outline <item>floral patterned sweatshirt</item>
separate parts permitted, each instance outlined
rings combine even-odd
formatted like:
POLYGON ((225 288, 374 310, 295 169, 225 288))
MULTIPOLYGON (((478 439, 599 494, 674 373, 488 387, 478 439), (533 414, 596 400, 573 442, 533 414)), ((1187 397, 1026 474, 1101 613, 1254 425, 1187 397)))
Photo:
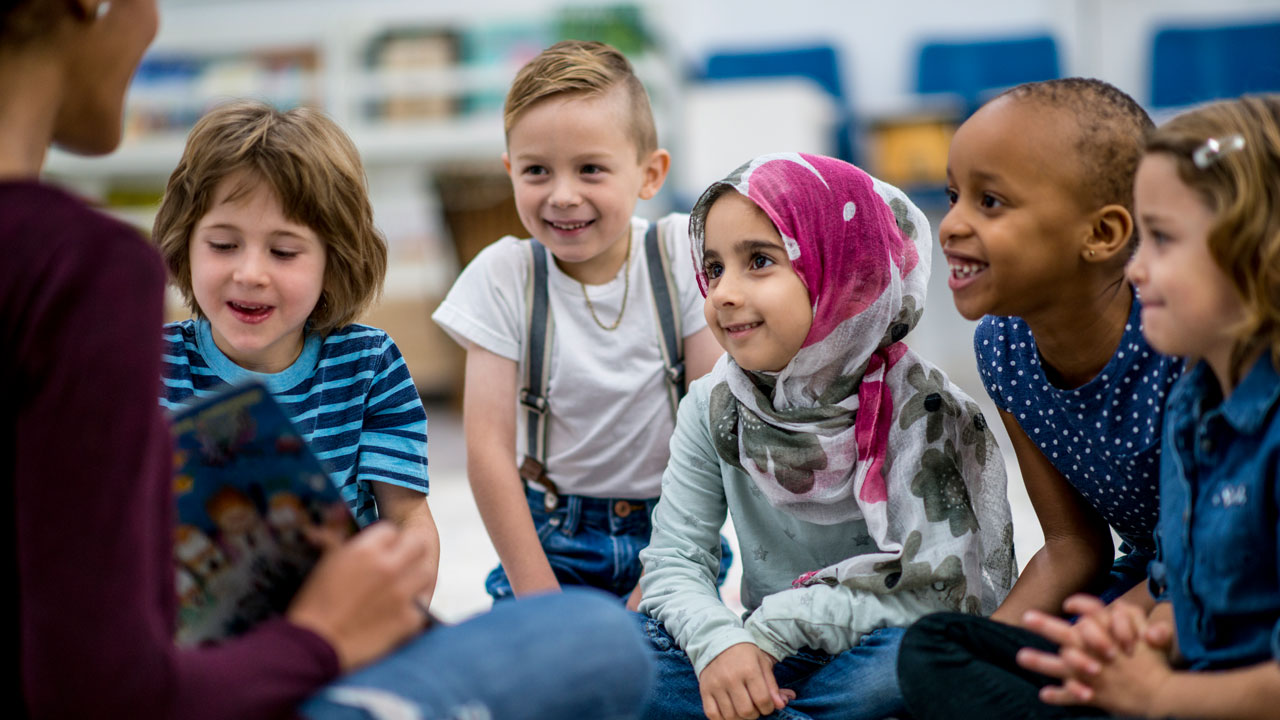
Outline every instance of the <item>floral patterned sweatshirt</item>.
MULTIPOLYGON (((877 592, 840 585, 791 586, 798 576, 877 549, 862 519, 827 526, 806 522, 770 505, 747 474, 723 461, 716 452, 708 419, 712 384, 704 379, 693 383, 680 407, 659 503, 654 513, 652 541, 640 556, 644 566, 640 611, 662 622, 681 648, 688 654, 696 674, 731 645, 751 641, 779 661, 808 646, 836 655, 857 645, 862 635, 883 627, 904 627, 930 612, 958 609, 945 591, 877 592), (743 565, 742 601, 748 612, 742 619, 718 598, 715 582, 719 561, 719 532, 728 512, 732 517, 743 565)), ((997 550, 1012 555, 1011 527, 1006 547, 997 550)), ((992 454, 999 465, 999 451, 992 454)), ((996 471, 1003 477, 1003 464, 996 471)))

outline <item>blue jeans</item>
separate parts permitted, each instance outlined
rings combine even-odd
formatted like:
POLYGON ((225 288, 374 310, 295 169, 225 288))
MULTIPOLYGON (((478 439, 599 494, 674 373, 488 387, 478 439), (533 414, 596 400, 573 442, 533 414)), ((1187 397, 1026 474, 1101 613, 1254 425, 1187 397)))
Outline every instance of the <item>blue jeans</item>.
MULTIPOLYGON (((651 516, 658 498, 642 499, 594 498, 575 495, 561 496, 556 507, 549 512, 544 505, 545 493, 527 487, 526 493, 530 510, 541 545, 561 586, 584 586, 597 588, 621 597, 629 595, 638 583, 643 568, 637 554, 649 544, 651 532, 651 516)), ((487 576, 485 589, 496 601, 513 597, 513 591, 504 568, 500 565, 487 576)), ((717 585, 722 584, 732 561, 732 554, 726 539, 721 535, 721 563, 717 585)))
POLYGON ((469 720, 517 718, 583 718, 618 719, 634 717, 652 683, 652 661, 632 617, 613 600, 595 591, 572 590, 501 604, 489 612, 454 626, 440 626, 425 632, 386 658, 340 679, 311 698, 299 710, 305 718, 329 720, 469 720))
MULTIPOLYGON (((797 697, 784 708, 766 717, 794 720, 873 720, 906 714, 896 672, 898 651, 904 628, 884 628, 865 635, 854 648, 835 656, 806 648, 774 665, 775 677, 780 687, 795 690, 797 697)), ((642 717, 654 720, 704 718, 698 680, 688 657, 658 621, 645 617, 642 624, 650 642, 658 669, 656 685, 642 717)))

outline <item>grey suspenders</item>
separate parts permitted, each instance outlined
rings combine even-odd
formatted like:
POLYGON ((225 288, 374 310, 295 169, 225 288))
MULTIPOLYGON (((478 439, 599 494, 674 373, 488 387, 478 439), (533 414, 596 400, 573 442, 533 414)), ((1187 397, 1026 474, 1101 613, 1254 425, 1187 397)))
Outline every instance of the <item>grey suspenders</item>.
POLYGON ((541 242, 531 238, 528 245, 532 260, 530 277, 525 290, 529 333, 526 344, 524 385, 519 395, 519 401, 527 411, 527 439, 526 454, 518 472, 525 481, 541 484, 546 488, 545 501, 549 512, 558 502, 558 494, 545 472, 544 462, 546 455, 546 418, 549 408, 545 395, 550 369, 550 336, 554 326, 551 318, 547 288, 548 280, 547 254, 541 242))
MULTIPOLYGON (((550 367, 550 354, 554 325, 548 298, 548 264, 544 246, 535 239, 530 239, 527 246, 532 258, 530 277, 525 289, 529 333, 526 345, 524 381, 518 400, 527 412, 527 450, 519 470, 522 480, 540 485, 545 490, 545 505, 549 512, 559 503, 559 491, 546 474, 546 441, 549 407, 546 396, 550 367)), ((671 276, 670 259, 659 235, 658 222, 651 222, 645 236, 645 253, 659 335, 659 345, 664 364, 668 396, 673 416, 684 391, 683 337, 676 299, 676 288, 671 276)))
POLYGON ((674 418, 680 400, 685 393, 685 365, 683 359, 683 337, 680 314, 676 310, 678 304, 676 290, 672 277, 666 246, 660 241, 658 223, 651 222, 645 236, 645 250, 656 319, 660 334, 659 343, 666 373, 668 394, 672 413, 674 418))

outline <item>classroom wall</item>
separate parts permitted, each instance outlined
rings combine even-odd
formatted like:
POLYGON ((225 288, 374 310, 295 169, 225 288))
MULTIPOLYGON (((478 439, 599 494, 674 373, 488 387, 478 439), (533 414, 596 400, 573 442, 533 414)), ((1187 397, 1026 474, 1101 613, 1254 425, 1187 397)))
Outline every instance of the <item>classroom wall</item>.
MULTIPOLYGON (((820 41, 835 45, 843 56, 847 89, 857 110, 873 114, 900 109, 914 83, 915 53, 921 42, 939 39, 962 39, 1050 31, 1059 39, 1065 73, 1103 77, 1142 100, 1148 96, 1150 43, 1156 27, 1168 24, 1217 24, 1280 16, 1280 0, 1038 0, 900 0, 891 3, 860 0, 792 0, 782 5, 773 0, 643 0, 633 3, 648 12, 659 35, 669 43, 674 58, 693 66, 712 49, 820 41)), ((357 31, 361 23, 380 24, 387 18, 424 19, 463 23, 482 18, 530 17, 562 6, 596 6, 604 3, 548 0, 471 0, 465 4, 400 0, 361 0, 357 6, 348 0, 160 0, 165 19, 159 40, 222 34, 220 29, 233 27, 238 41, 248 43, 308 36, 329 24, 335 14, 353 19, 347 26, 357 31)))

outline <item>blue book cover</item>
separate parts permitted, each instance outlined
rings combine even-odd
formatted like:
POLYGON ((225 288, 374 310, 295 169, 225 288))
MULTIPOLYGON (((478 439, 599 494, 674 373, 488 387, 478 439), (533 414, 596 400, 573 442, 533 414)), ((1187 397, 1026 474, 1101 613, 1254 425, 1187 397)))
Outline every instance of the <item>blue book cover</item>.
POLYGON ((174 478, 177 513, 175 536, 176 583, 179 600, 177 643, 190 646, 239 634, 266 618, 283 613, 320 554, 306 536, 309 528, 329 527, 349 536, 357 526, 339 491, 269 392, 260 383, 236 386, 175 412, 173 419, 175 442, 174 478))

